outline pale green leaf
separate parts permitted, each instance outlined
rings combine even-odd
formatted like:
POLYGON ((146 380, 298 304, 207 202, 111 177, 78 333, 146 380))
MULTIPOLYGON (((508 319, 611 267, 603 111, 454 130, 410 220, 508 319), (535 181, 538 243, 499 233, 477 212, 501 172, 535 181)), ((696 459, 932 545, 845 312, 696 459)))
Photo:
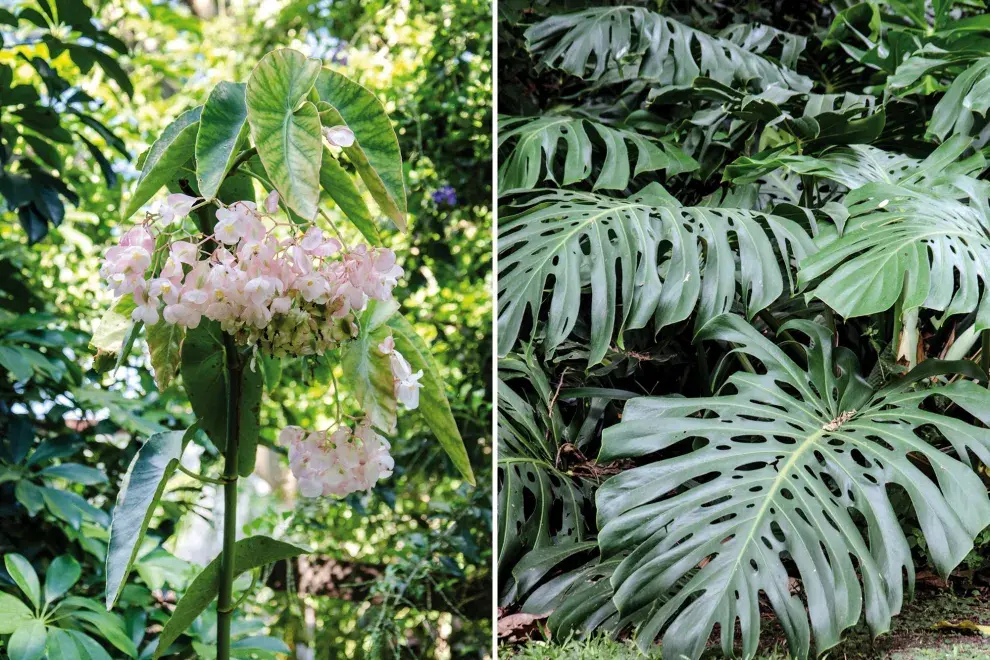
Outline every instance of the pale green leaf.
POLYGON ((163 318, 156 323, 148 327, 146 336, 155 377, 155 381, 159 391, 165 391, 172 382, 178 373, 181 355, 181 347, 186 332, 185 328, 177 324, 168 323, 163 318))
POLYGON ((79 646, 69 632, 55 627, 48 629, 48 633, 46 645, 48 660, 83 660, 84 656, 80 655, 79 646))
POLYGON ((270 52, 258 63, 247 84, 246 91, 247 114, 253 141, 270 180, 280 194, 283 201, 305 219, 312 220, 317 214, 319 198, 319 176, 323 148, 320 122, 316 106, 305 100, 316 81, 321 69, 321 62, 290 49, 281 49, 270 52))
POLYGON ((10 660, 38 660, 44 656, 47 639, 47 628, 41 621, 33 621, 17 628, 7 643, 7 651, 10 660))
POLYGON ((385 432, 393 432, 396 424, 397 401, 394 392, 394 381, 391 369, 390 357, 379 349, 379 345, 389 336, 390 332, 387 322, 398 307, 393 303, 382 303, 371 300, 359 320, 359 335, 341 348, 341 364, 346 374, 347 382, 358 402, 372 424, 385 432))
POLYGON ((13 632, 19 627, 30 621, 33 617, 32 611, 19 599, 7 593, 0 592, 0 635, 9 634, 13 632))
POLYGON ((29 561, 21 555, 16 553, 10 553, 4 556, 4 563, 7 571, 16 584, 36 608, 40 608, 41 600, 41 589, 37 574, 29 561))
POLYGON ((93 334, 90 344, 102 352, 116 355, 121 353, 125 339, 132 325, 131 313, 136 309, 136 305, 131 294, 126 294, 114 302, 110 309, 104 313, 93 334))

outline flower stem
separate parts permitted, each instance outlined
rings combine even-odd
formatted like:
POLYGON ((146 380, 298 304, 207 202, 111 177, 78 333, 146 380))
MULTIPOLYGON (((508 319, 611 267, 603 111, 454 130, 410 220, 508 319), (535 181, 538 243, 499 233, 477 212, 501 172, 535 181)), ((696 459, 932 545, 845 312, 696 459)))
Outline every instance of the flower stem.
POLYGON ((225 450, 223 478, 224 482, 224 512, 223 543, 218 604, 217 635, 217 660, 230 660, 230 638, 232 617, 235 606, 233 602, 234 558, 237 525, 236 520, 237 490, 237 467, 242 375, 243 365, 233 337, 225 333, 224 337, 227 377, 227 413, 225 450))

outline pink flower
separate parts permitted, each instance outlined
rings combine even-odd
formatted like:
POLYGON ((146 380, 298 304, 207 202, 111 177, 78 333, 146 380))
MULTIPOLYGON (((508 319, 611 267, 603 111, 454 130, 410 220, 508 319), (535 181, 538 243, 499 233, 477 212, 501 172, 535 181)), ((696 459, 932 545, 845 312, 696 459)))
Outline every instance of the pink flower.
POLYGON ((128 231, 121 239, 119 244, 122 248, 131 246, 143 248, 149 255, 154 252, 155 242, 155 238, 147 228, 143 226, 138 226, 128 231))
POLYGON ((284 428, 279 435, 279 444, 288 447, 290 467, 297 481, 300 494, 305 497, 328 496, 344 496, 352 492, 371 489, 378 480, 391 476, 394 462, 388 451, 390 447, 388 442, 374 431, 369 424, 363 422, 354 431, 342 426, 328 436, 327 431, 306 433, 301 428, 292 426, 284 428))
POLYGON ((297 279, 295 283, 295 287, 307 302, 312 302, 327 294, 329 290, 326 280, 320 275, 316 273, 311 273, 297 279))
POLYGON ((173 280, 164 277, 160 277, 151 280, 149 288, 150 295, 157 298, 160 297, 165 304, 168 305, 177 303, 179 298, 180 288, 173 280))
POLYGON ((419 381, 424 373, 422 369, 413 374, 410 364, 398 351, 392 350, 390 354, 390 366, 392 371, 394 392, 396 399, 409 409, 416 409, 419 404, 419 389, 423 388, 419 381))
POLYGON ((202 314, 195 305, 186 304, 181 302, 171 305, 166 305, 163 311, 163 318, 169 323, 182 326, 189 329, 195 329, 199 324, 201 320, 202 314))
POLYGON ((158 322, 159 317, 158 310, 158 300, 153 296, 149 297, 143 286, 138 286, 134 292, 134 299, 137 304, 131 315, 132 320, 142 322, 148 325, 152 325, 158 322))
POLYGON ((266 198, 264 205, 264 207, 267 213, 272 214, 277 213, 279 202, 279 193, 274 189, 266 198))
POLYGON ((214 234, 218 241, 228 245, 236 244, 241 238, 243 234, 243 230, 241 224, 242 220, 240 215, 230 212, 224 209, 219 209, 216 213, 218 220, 214 228, 214 234))
POLYGON ((199 255, 199 248, 194 244, 190 242, 181 240, 173 243, 170 248, 170 257, 178 263, 183 264, 193 265, 197 262, 199 255))
POLYGON ((180 220, 189 214, 193 206, 200 198, 193 197, 179 193, 174 193, 167 196, 166 200, 160 205, 158 211, 164 224, 172 224, 176 219, 180 220))
POLYGON ((325 127, 321 130, 325 138, 330 145, 346 148, 352 146, 355 140, 354 133, 347 126, 340 125, 332 127, 325 127))

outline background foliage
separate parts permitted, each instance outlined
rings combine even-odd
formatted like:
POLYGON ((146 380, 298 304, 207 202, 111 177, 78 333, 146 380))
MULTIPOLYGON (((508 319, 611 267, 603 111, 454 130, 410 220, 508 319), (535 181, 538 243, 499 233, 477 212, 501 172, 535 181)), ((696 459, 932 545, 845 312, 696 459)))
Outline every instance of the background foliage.
MULTIPOLYGON (((4 439, 0 485, 0 553, 23 555, 43 580, 52 578, 57 557, 72 557, 83 569, 68 596, 99 600, 103 587, 108 515, 119 481, 141 441, 156 430, 188 427, 192 413, 179 386, 158 394, 143 346, 113 376, 96 372, 88 338, 109 298, 97 276, 99 253, 118 232, 122 195, 136 175, 135 160, 170 121, 199 103, 220 80, 244 80, 265 51, 290 46, 329 63, 377 93, 395 123, 405 164, 411 232, 388 239, 407 262, 406 314, 440 360, 451 402, 477 477, 477 489, 462 481, 417 416, 404 416, 393 444, 398 470, 392 480, 347 501, 297 499, 278 453, 264 453, 241 507, 245 533, 272 532, 315 549, 309 565, 276 564, 235 628, 244 657, 268 657, 281 647, 266 636, 286 641, 298 657, 484 657, 489 651, 490 519, 491 133, 490 10, 486 2, 174 2, 112 1, 89 5, 58 1, 56 20, 47 3, 17 3, 0 17, 4 45, 0 62, 0 121, 3 213, 0 265, 4 312, 0 322, 0 413, 4 439)), ((111 656, 149 653, 157 632, 194 569, 220 549, 211 526, 217 502, 195 497, 192 480, 172 482, 136 567, 139 582, 125 587, 120 606, 99 622, 61 623, 68 631, 88 634, 111 656)), ((263 442, 272 443, 281 425, 326 426, 332 399, 329 374, 285 369, 277 393, 262 409, 263 442)), ((212 632, 209 612, 180 644, 184 656, 208 657, 212 632)), ((200 433, 199 465, 205 470, 220 458, 200 433)), ((24 599, 12 576, 0 575, 9 596, 24 599)), ((87 605, 74 605, 87 620, 87 605)))
POLYGON ((633 636, 644 650, 662 638, 664 657, 699 657, 709 645, 752 658, 758 651, 761 612, 773 611, 795 658, 827 650, 857 621, 879 635, 913 590, 915 566, 945 575, 960 563, 979 570, 986 558, 985 474, 988 398, 977 361, 990 355, 985 301, 988 191, 986 163, 990 22, 982 2, 502 2, 499 11, 499 348, 498 587, 505 638, 539 635, 534 619, 557 641, 572 635, 633 636))

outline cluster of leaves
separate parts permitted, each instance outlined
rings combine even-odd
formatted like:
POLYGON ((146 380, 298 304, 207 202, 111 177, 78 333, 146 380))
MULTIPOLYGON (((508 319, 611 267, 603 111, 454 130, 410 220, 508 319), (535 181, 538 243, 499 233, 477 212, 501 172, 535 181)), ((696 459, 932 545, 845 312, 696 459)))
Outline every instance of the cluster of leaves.
POLYGON ((116 86, 114 92, 129 96, 134 92, 130 79, 117 59, 128 52, 123 42, 99 26, 90 8, 81 0, 61 0, 15 4, 16 13, 7 9, 0 10, 0 36, 5 61, 0 67, 0 194, 7 210, 15 212, 30 244, 46 237, 50 227, 61 225, 66 213, 65 204, 79 205, 80 199, 77 187, 68 175, 65 151, 78 152, 82 161, 87 153, 98 167, 108 187, 116 187, 117 176, 111 164, 109 150, 115 151, 125 159, 129 157, 125 142, 91 112, 102 104, 60 70, 68 59, 78 76, 90 75, 97 66, 116 86))
POLYGON ((501 95, 499 267, 499 589, 503 606, 549 617, 552 635, 632 632, 644 650, 662 637, 664 656, 698 658, 713 639, 724 653, 756 656, 762 610, 773 610, 795 658, 824 652, 863 617, 874 635, 884 632, 914 586, 913 527, 924 539, 925 559, 945 576, 966 557, 990 516, 980 465, 990 459, 990 397, 985 384, 989 352, 990 185, 985 181, 990 20, 979 3, 729 3, 674 3, 657 10, 639 5, 543 7, 511 2, 504 15, 503 72, 513 91, 501 95))

